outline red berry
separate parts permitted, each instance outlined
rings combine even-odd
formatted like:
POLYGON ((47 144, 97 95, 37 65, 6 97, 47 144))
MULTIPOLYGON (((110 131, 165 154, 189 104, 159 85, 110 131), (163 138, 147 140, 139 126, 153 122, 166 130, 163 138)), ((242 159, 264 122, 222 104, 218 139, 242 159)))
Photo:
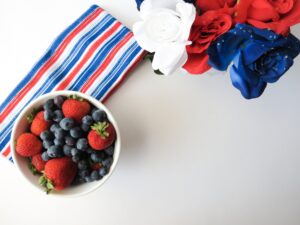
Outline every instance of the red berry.
POLYGON ((90 113, 91 108, 90 104, 87 101, 83 100, 72 99, 68 99, 63 103, 62 108, 62 110, 65 117, 74 119, 77 123, 80 123, 83 117, 90 113))
POLYGON ((112 124, 107 122, 100 122, 93 125, 91 130, 88 135, 88 141, 90 146, 95 150, 103 150, 112 145, 116 138, 116 133, 114 128, 112 124))
POLYGON ((23 133, 18 137, 16 145, 16 150, 18 154, 24 157, 30 157, 35 155, 41 152, 42 148, 42 143, 34 134, 28 133, 23 133))
POLYGON ((64 189, 69 186, 75 177, 77 172, 77 165, 73 162, 71 158, 67 157, 62 157, 64 158, 59 158, 53 159, 47 162, 45 166, 44 175, 46 179, 51 181, 53 185, 55 190, 60 190, 64 189))
POLYGON ((34 155, 31 160, 32 165, 36 168, 36 170, 40 172, 44 170, 46 163, 43 159, 42 160, 41 154, 36 154, 38 155, 34 155))
POLYGON ((50 128, 51 123, 45 120, 44 117, 44 111, 40 111, 35 117, 32 122, 31 127, 31 129, 30 127, 32 133, 38 136, 44 131, 50 128))

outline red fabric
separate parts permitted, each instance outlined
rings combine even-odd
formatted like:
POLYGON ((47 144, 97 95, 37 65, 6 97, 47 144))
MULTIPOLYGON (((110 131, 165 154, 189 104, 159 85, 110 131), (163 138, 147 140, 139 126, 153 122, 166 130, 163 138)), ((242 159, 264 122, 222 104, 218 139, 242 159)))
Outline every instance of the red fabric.
POLYGON ((285 34, 289 31, 290 27, 300 22, 300 0, 241 0, 237 8, 237 14, 236 21, 240 23, 248 23, 256 27, 263 29, 268 28, 279 34, 285 34))

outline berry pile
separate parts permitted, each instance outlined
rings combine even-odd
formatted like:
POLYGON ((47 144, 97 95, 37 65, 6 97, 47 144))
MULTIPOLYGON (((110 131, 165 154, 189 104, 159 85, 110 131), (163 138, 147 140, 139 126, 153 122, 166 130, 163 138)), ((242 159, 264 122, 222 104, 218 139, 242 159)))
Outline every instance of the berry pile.
POLYGON ((69 186, 78 184, 100 180, 108 173, 113 162, 114 148, 114 144, 116 137, 116 133, 114 127, 109 121, 106 114, 103 110, 96 108, 87 101, 76 96, 70 96, 67 98, 63 96, 58 96, 53 99, 50 99, 45 102, 42 109, 33 111, 27 118, 30 123, 30 131, 20 135, 16 142, 16 150, 19 155, 29 158, 30 162, 29 168, 34 172, 42 174, 39 183, 46 188, 48 194, 52 189, 61 190, 69 186))

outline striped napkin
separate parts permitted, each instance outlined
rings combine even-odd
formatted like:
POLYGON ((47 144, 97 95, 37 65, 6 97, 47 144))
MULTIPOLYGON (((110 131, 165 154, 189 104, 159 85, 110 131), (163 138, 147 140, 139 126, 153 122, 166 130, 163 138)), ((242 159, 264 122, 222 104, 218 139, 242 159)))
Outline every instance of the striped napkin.
POLYGON ((60 34, 42 57, 0 106, 0 154, 12 161, 9 143, 13 125, 16 118, 26 105, 36 98, 46 93, 57 90, 70 90, 79 91, 90 95, 104 102, 124 79, 130 70, 134 68, 144 55, 144 52, 134 39, 131 31, 100 7, 93 5, 79 18, 64 31, 60 34))

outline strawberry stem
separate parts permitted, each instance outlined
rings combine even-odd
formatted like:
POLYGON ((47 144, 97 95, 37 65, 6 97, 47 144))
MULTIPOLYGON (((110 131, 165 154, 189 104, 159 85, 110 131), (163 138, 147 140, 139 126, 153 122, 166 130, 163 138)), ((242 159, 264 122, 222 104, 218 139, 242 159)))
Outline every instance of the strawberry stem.
POLYGON ((42 175, 39 179, 39 184, 45 188, 46 192, 46 194, 49 194, 53 189, 54 191, 54 186, 52 181, 49 179, 47 179, 45 175, 42 175))
POLYGON ((68 99, 72 99, 80 101, 84 101, 84 99, 80 97, 79 96, 74 94, 75 95, 72 95, 68 96, 68 99))
POLYGON ((39 111, 35 108, 34 107, 32 111, 26 118, 29 124, 31 124, 35 117, 38 112, 39 111))
POLYGON ((106 129, 109 127, 109 122, 108 124, 105 120, 105 122, 100 122, 96 123, 90 127, 92 128, 92 129, 97 132, 97 134, 101 136, 102 138, 103 139, 107 139, 105 138, 109 137, 109 131, 108 133, 106 129))

